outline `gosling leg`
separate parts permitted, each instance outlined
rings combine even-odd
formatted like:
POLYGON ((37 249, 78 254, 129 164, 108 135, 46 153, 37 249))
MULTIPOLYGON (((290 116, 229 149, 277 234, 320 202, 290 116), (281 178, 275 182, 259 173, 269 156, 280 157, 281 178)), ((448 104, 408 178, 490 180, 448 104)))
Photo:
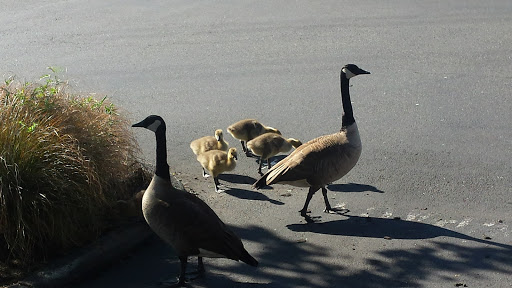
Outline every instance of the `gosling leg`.
POLYGON ((261 156, 259 160, 259 164, 258 173, 261 175, 263 175, 262 171, 261 171, 263 159, 261 156))
POLYGON ((210 177, 209 173, 208 175, 205 169, 203 167, 203 169, 202 172, 203 170, 202 175, 205 179, 206 178, 210 177))
POLYGON ((220 183, 217 177, 214 177, 215 191, 218 193, 224 192, 226 190, 221 189, 218 187, 220 184, 220 183))

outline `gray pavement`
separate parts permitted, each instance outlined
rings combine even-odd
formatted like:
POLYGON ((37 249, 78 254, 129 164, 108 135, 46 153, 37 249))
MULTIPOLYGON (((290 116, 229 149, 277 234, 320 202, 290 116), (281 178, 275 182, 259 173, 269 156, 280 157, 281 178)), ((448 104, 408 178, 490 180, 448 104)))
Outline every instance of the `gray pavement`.
MULTIPOLYGON (((170 167, 185 186, 205 200, 242 238, 248 251, 261 263, 257 269, 224 259, 206 259, 207 278, 191 282, 191 287, 451 287, 510 287, 512 271, 511 198, 512 112, 512 2, 508 1, 283 1, 151 1, 0 1, 0 72, 6 76, 15 74, 29 81, 47 72, 46 66, 62 67, 74 90, 108 95, 135 122, 150 114, 160 114, 168 123, 168 146, 170 167), (284 135, 305 141, 340 129, 339 69, 346 63, 354 63, 373 74, 352 79, 351 96, 363 143, 363 153, 356 167, 344 178, 329 186, 331 203, 351 210, 344 215, 323 215, 323 224, 305 225, 298 213, 306 196, 306 189, 282 186, 256 191, 249 187, 258 176, 255 159, 240 157, 236 170, 220 178, 231 190, 221 194, 215 193, 211 179, 205 180, 187 144, 192 140, 244 118, 256 118, 281 130, 284 135)), ((78 287, 152 287, 178 273, 178 263, 171 250, 154 237, 99 276, 85 281, 78 287)), ((154 139, 142 131, 135 131, 146 161, 154 163, 154 139)), ((323 201, 316 194, 309 205, 313 215, 322 215, 323 201)), ((228 135, 229 144, 240 148, 239 143, 228 135)))

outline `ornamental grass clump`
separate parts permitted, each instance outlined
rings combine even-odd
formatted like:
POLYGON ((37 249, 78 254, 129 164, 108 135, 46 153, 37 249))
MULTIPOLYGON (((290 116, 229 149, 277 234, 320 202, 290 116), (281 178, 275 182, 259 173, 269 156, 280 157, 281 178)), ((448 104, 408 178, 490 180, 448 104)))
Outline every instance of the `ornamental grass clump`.
POLYGON ((20 83, 10 79, 0 86, 0 260, 5 262, 14 259, 25 266, 91 241, 109 226, 114 206, 117 200, 129 198, 145 176, 144 170, 136 157, 137 146, 126 119, 119 115, 115 106, 104 98, 98 100, 91 96, 82 97, 66 93, 66 84, 50 73, 43 77, 43 83, 20 83))

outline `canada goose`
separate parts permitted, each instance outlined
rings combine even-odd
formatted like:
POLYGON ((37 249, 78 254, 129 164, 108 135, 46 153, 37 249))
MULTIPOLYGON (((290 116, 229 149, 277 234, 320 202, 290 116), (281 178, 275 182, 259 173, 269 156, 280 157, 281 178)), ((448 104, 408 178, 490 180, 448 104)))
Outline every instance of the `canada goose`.
POLYGON ((217 186, 220 185, 218 178, 218 175, 226 171, 231 171, 236 167, 237 153, 236 148, 230 148, 227 153, 223 151, 217 150, 211 150, 198 155, 197 160, 203 168, 203 176, 206 178, 204 171, 208 170, 211 176, 213 176, 215 187, 215 191, 219 193, 224 191, 217 186))
POLYGON ((247 142, 247 148, 252 151, 253 154, 260 156, 258 172, 262 175, 261 169, 263 160, 267 160, 268 169, 272 168, 270 158, 276 155, 281 152, 288 152, 292 147, 296 148, 303 144, 299 140, 292 138, 287 139, 275 133, 265 133, 247 142))
POLYGON ((245 119, 237 122, 229 126, 227 130, 235 139, 239 139, 241 143, 243 152, 245 152, 246 156, 251 156, 250 151, 246 147, 244 142, 249 141, 258 136, 265 133, 276 133, 281 135, 281 132, 277 129, 271 127, 265 126, 256 120, 254 119, 245 119))
MULTIPOLYGON (((229 143, 224 140, 223 133, 221 129, 217 129, 215 132, 215 136, 205 136, 195 140, 190 143, 190 147, 196 156, 211 150, 215 150, 228 151, 229 143)), ((208 177, 205 171, 203 167, 203 177, 208 177)))
POLYGON ((156 172, 142 198, 142 209, 145 220, 156 234, 175 249, 181 264, 181 269, 177 285, 185 285, 185 275, 188 256, 198 256, 198 275, 204 274, 204 267, 202 257, 218 257, 232 259, 238 261, 240 260, 252 266, 257 266, 258 262, 246 251, 239 237, 228 228, 208 205, 196 196, 184 190, 180 190, 172 186, 167 158, 166 143, 166 126, 164 121, 160 116, 152 115, 142 121, 131 126, 134 127, 143 127, 154 132, 156 136, 156 172))
POLYGON ((342 104, 343 108, 342 125, 341 130, 335 134, 321 136, 310 141, 300 146, 288 156, 275 165, 257 181, 252 185, 257 189, 267 185, 271 185, 277 183, 309 188, 304 207, 299 211, 307 222, 314 222, 312 218, 307 215, 307 207, 314 193, 321 188, 326 207, 324 212, 333 212, 328 200, 326 185, 341 178, 351 170, 357 162, 361 153, 362 147, 357 125, 353 116, 353 111, 349 91, 349 79, 360 74, 370 74, 370 72, 361 69, 357 66, 353 64, 347 64, 341 70, 340 75, 342 104))

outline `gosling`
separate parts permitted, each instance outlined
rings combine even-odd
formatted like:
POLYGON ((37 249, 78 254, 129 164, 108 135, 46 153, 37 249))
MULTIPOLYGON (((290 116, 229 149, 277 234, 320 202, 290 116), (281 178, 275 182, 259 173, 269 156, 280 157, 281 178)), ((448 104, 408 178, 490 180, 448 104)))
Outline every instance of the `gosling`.
POLYGON ((302 142, 296 139, 292 138, 287 139, 277 134, 273 133, 265 133, 247 142, 247 148, 251 150, 254 155, 260 156, 259 163, 258 173, 262 175, 261 171, 263 160, 267 161, 268 170, 271 168, 271 163, 270 158, 276 155, 281 152, 284 153, 290 151, 292 147, 296 148, 303 144, 302 142))
MULTIPOLYGON (((211 150, 198 155, 197 159, 203 168, 203 172, 208 169, 210 175, 213 176, 215 188, 216 193, 220 193, 225 190, 219 188, 220 182, 219 184, 218 175, 227 171, 232 171, 236 167, 237 153, 236 148, 230 148, 227 153, 223 151, 217 150, 211 150)), ((203 174, 203 177, 208 177, 208 175, 203 174)))
POLYGON ((245 147, 245 142, 249 141, 260 135, 267 133, 275 133, 281 135, 281 132, 277 129, 270 127, 264 125, 254 119, 244 119, 233 124, 228 127, 227 130, 234 138, 240 140, 242 147, 243 152, 245 152, 246 156, 250 157, 251 155, 250 151, 245 147))
MULTIPOLYGON (((229 143, 224 140, 223 133, 222 129, 217 129, 215 132, 215 136, 205 136, 198 139, 194 140, 190 143, 190 147, 195 155, 197 156, 205 152, 212 150, 228 151, 229 143)), ((208 177, 203 167, 203 177, 208 177)))

